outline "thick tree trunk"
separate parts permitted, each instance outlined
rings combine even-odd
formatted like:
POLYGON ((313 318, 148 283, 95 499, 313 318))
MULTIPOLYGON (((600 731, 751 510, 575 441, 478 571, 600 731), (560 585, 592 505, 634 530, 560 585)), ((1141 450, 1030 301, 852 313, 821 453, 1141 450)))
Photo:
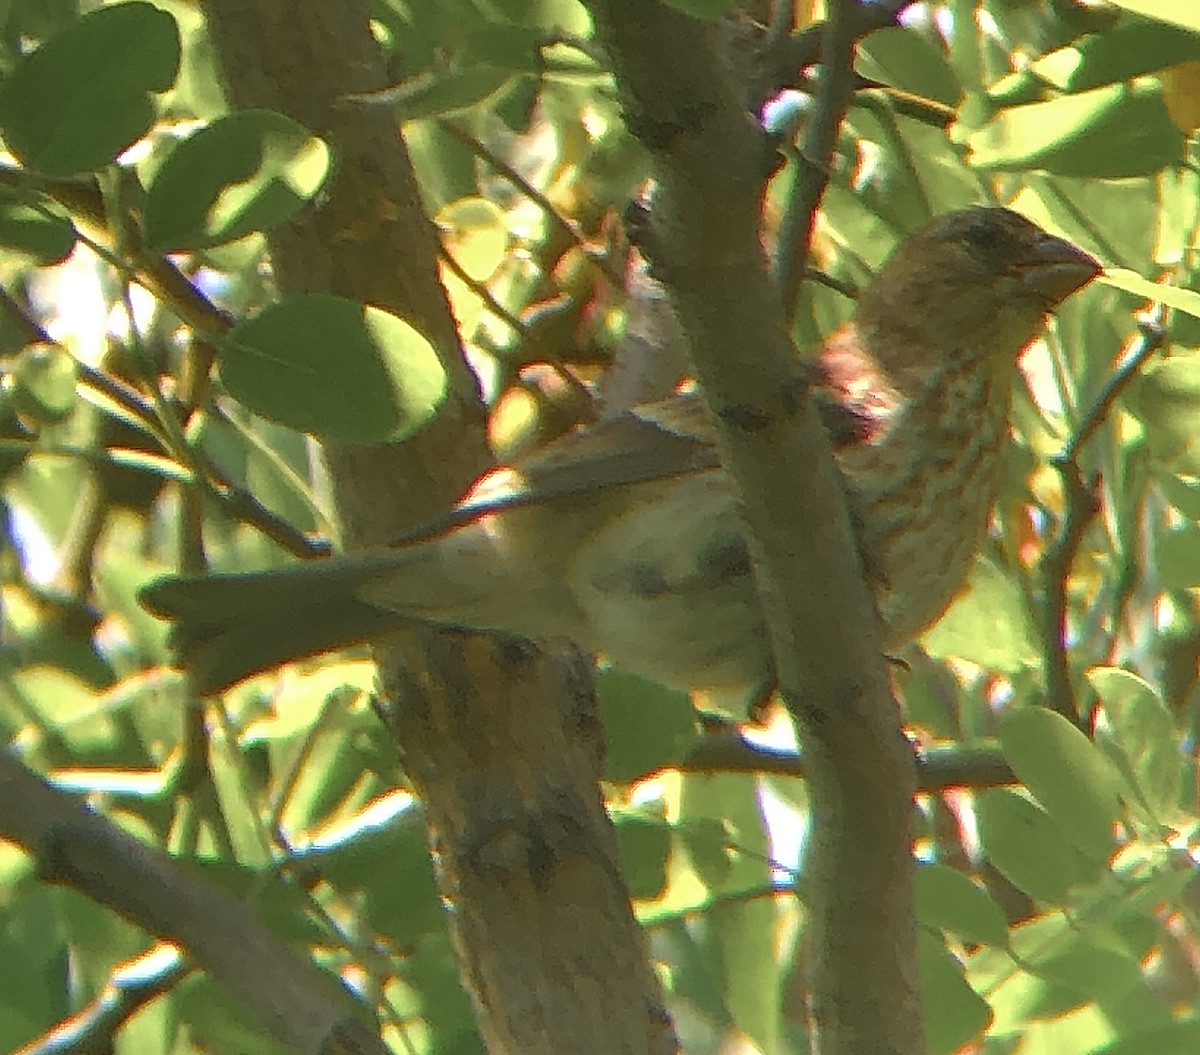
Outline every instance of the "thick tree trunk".
MULTIPOLYGON (((618 866, 615 839, 597 787, 600 754, 588 676, 577 664, 486 639, 425 633, 379 649, 394 732, 404 754, 405 765, 425 805, 464 983, 474 999, 479 1028, 494 1053, 598 1055, 665 1053, 676 1049, 618 866)), ((437 237, 421 206, 405 146, 387 110, 348 103, 346 95, 381 90, 387 83, 362 0, 334 4, 283 0, 203 0, 234 107, 267 107, 287 113, 330 141, 338 155, 338 172, 325 200, 270 238, 272 260, 282 292, 326 291, 379 305, 417 323, 442 351, 454 378, 450 404, 434 425, 401 446, 329 451, 346 542, 351 547, 387 540, 430 511, 446 506, 486 464, 482 414, 436 272, 437 237)))

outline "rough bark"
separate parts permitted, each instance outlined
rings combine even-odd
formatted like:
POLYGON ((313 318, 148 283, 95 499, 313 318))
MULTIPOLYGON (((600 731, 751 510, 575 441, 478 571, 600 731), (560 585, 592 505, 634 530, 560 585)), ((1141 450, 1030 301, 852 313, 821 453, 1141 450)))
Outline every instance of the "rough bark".
MULTIPOLYGON (((801 728, 813 811, 804 889, 812 1048, 823 1055, 915 1055, 924 1050, 917 973, 910 839, 914 764, 887 681, 878 622, 862 575, 832 454, 790 341, 784 299, 768 271, 759 233, 763 188, 772 158, 762 129, 741 103, 741 88, 720 56, 719 28, 647 0, 587 0, 618 79, 630 126, 653 154, 657 184, 644 246, 689 342, 696 373, 721 425, 722 460, 739 484, 760 594, 767 615, 781 690, 801 728)), ((837 131, 835 99, 811 123, 837 131)), ((843 0, 842 25, 858 26, 859 5, 843 0)), ((810 214, 820 200, 819 186, 807 206, 810 214)), ((843 43, 847 60, 853 29, 843 43)))
MULTIPOLYGON (((425 807, 464 982, 474 999, 480 1030, 493 1053, 659 1053, 676 1050, 616 860, 615 838, 597 787, 599 751, 588 683, 574 663, 488 639, 424 633, 377 649, 389 698, 391 725, 425 807)), ((452 500, 486 463, 481 410, 461 354, 436 268, 436 235, 422 210, 404 144, 387 110, 346 104, 346 94, 379 91, 387 83, 362 0, 333 4, 284 0, 206 0, 203 4, 235 107, 266 106, 288 114, 331 141, 339 157, 338 174, 321 205, 270 238, 272 261, 282 293, 325 290, 383 306, 413 321, 441 348, 454 376, 453 402, 430 429, 401 446, 330 450, 329 457, 347 544, 352 547, 385 540, 452 500)))

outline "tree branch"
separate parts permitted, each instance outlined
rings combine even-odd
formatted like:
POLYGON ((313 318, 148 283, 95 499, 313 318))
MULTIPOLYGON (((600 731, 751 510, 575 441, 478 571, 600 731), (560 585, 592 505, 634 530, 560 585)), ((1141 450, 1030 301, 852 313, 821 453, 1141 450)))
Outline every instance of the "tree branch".
MULTIPOLYGON (((596 727, 587 680, 575 666, 491 639, 423 631, 376 647, 387 701, 383 709, 426 810, 462 982, 472 996, 479 1030, 493 1055, 593 1055, 669 1053, 676 1044, 617 863, 615 836, 598 791, 599 758, 590 734, 596 727)), ((339 169, 317 208, 269 234, 272 262, 281 292, 327 291, 381 306, 412 322, 438 347, 452 380, 450 397, 433 423, 401 445, 326 449, 348 548, 382 544, 449 507, 489 463, 476 381, 466 365, 437 271, 438 238, 423 208, 408 152, 388 108, 351 102, 387 87, 386 69, 370 31, 366 0, 297 5, 288 0, 203 0, 211 35, 237 106, 278 109, 325 137, 338 150, 339 169)))
POLYGON ((1085 482, 1080 457, 1083 449, 1107 418, 1117 400, 1149 359, 1162 348, 1166 334, 1160 326, 1147 323, 1122 363, 1111 375, 1060 452, 1050 461, 1062 480, 1065 498, 1064 511, 1057 531, 1038 563, 1038 581, 1041 585, 1041 634, 1047 705, 1086 731, 1089 723, 1079 706, 1071 681, 1066 644, 1068 603, 1067 590, 1071 570, 1088 528, 1099 510, 1098 481, 1085 482))
MULTIPOLYGON (((768 272, 759 243, 763 183, 769 166, 768 144, 754 117, 738 106, 739 93, 716 58, 718 28, 645 0, 592 0, 589 4, 613 62, 631 126, 653 155, 657 178, 646 249, 690 343, 695 370, 719 421, 722 459, 738 483, 782 692, 803 729, 813 807, 810 871, 814 894, 807 936, 812 967, 810 1006, 814 1046, 824 1053, 924 1051, 917 986, 910 830, 914 762, 890 692, 874 605, 863 580, 827 436, 811 404, 802 371, 789 339, 783 300, 768 272), (667 56, 671 77, 662 76, 667 56)), ((847 19, 860 14, 856 4, 845 4, 847 19)))
POLYGON ((181 944, 193 960, 240 998, 284 1045, 299 1052, 319 1053, 335 1036, 347 1045, 347 1051, 384 1055, 386 1049, 363 1020, 369 1016, 335 980, 276 940, 244 904, 212 889, 164 855, 153 852, 72 797, 54 788, 8 755, 0 754, 0 833, 35 858, 41 879, 71 886, 155 936, 181 944))

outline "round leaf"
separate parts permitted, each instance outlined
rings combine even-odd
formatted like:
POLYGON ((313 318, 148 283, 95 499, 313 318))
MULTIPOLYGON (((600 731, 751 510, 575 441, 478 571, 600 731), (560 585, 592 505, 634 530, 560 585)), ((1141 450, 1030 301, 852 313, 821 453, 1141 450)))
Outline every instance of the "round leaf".
POLYGON ((228 389, 249 408, 267 418, 324 439, 358 444, 401 439, 419 429, 433 416, 445 395, 446 375, 434 349, 422 335, 405 321, 379 309, 330 295, 316 294, 286 298, 250 320, 237 324, 224 341, 220 360, 221 376, 228 389))
POLYGON ((164 91, 173 84, 181 55, 178 29, 172 16, 149 3, 133 2, 99 7, 22 59, 0 89, 0 124, 7 146, 28 166, 53 176, 67 176, 105 166, 148 131, 157 115, 151 93, 164 91))
POLYGON ((64 421, 74 410, 76 402, 76 372, 74 359, 58 345, 39 343, 24 348, 17 358, 13 371, 13 405, 18 410, 43 426, 64 421))
POLYGON ((633 781, 659 768, 678 764, 696 738, 696 716, 688 695, 626 672, 612 669, 599 673, 596 686, 606 738, 605 778, 620 783, 633 781))
POLYGON ((445 233, 446 247, 457 264, 474 280, 482 282, 490 279, 504 259, 508 246, 509 234, 502 211, 492 201, 479 197, 465 197, 447 205, 438 212, 435 222, 445 233))
POLYGON ((287 220, 318 192, 331 172, 331 149, 301 125, 282 114, 266 110, 247 110, 223 117, 176 146, 155 175, 144 206, 148 245, 157 252, 214 246, 235 240, 253 231, 265 230, 287 220))
POLYGON ((664 820, 626 812, 614 818, 622 871, 626 878, 631 896, 638 899, 653 899, 659 897, 667 887, 671 850, 671 830, 664 820))

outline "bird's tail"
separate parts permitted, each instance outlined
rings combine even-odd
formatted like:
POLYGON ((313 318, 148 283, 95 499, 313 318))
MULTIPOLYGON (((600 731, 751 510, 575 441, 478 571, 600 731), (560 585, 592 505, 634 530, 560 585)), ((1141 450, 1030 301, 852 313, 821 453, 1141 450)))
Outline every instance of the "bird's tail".
POLYGON ((165 577, 142 589, 139 600, 151 613, 174 622, 170 642, 180 664, 192 673, 194 689, 201 694, 216 693, 251 675, 291 660, 370 640, 411 625, 411 618, 398 611, 380 608, 363 600, 358 591, 376 576, 397 570, 397 552, 306 563, 282 569, 255 573, 165 577))

